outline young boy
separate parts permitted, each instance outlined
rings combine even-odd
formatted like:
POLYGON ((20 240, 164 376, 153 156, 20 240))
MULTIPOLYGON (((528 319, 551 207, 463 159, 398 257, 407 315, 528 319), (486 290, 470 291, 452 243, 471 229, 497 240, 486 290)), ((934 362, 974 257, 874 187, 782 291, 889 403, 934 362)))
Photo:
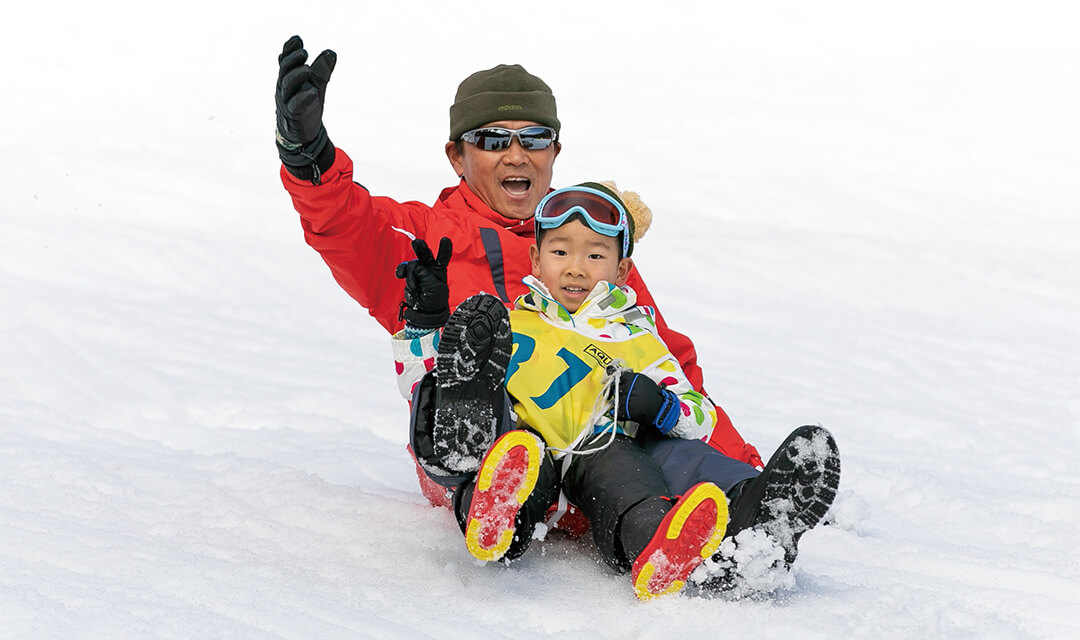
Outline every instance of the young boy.
MULTIPOLYGON (((531 249, 534 277, 526 279, 532 291, 519 299, 512 313, 513 338, 500 302, 489 296, 474 297, 461 304, 441 336, 431 332, 447 323, 445 271, 452 249, 444 239, 436 260, 422 240, 413 243, 419 259, 399 266, 398 276, 406 279, 406 301, 402 306, 407 328, 394 343, 402 393, 413 398, 411 444, 421 467, 433 481, 454 489, 453 505, 471 553, 486 560, 513 559, 525 551, 533 531, 562 488, 565 497, 585 511, 602 555, 614 568, 631 570, 636 592, 642 597, 678 590, 689 573, 712 550, 714 540, 680 534, 685 521, 706 528, 715 502, 718 524, 723 503, 714 493, 717 486, 732 499, 728 536, 750 529, 765 533, 784 549, 777 568, 787 568, 794 561, 800 536, 824 518, 839 482, 839 459, 832 436, 820 427, 803 427, 790 434, 762 471, 726 456, 696 438, 707 432, 714 418, 711 401, 690 391, 676 363, 654 336, 648 310, 633 307, 633 291, 621 288, 635 239, 648 227, 650 213, 643 203, 600 184, 589 183, 551 193, 536 210, 536 245, 531 249), (614 411, 594 410, 598 398, 615 397, 614 411), (641 373, 610 367, 618 360, 641 373), (659 496, 683 496, 675 505, 659 496)), ((734 560, 738 538, 708 564, 719 571, 703 585, 708 588, 731 589, 743 569, 734 560)))
MULTIPOLYGON (((693 390, 677 361, 658 337, 650 311, 636 306, 634 290, 625 287, 636 224, 619 197, 602 184, 588 183, 550 193, 538 206, 535 219, 537 240, 530 251, 534 274, 524 280, 531 292, 519 298, 509 316, 499 299, 483 294, 463 301, 445 327, 438 350, 436 416, 432 445, 443 468, 476 476, 455 493, 455 509, 471 554, 483 560, 513 559, 525 551, 534 531, 559 489, 586 514, 602 557, 617 570, 630 570, 636 595, 647 598, 681 590, 691 571, 716 552, 727 526, 727 500, 713 482, 698 482, 679 497, 672 496, 661 470, 642 447, 644 441, 662 437, 700 439, 711 431, 717 417, 711 401, 693 390), (503 406, 503 388, 511 396, 518 427, 496 437, 503 406)), ((448 261, 449 249, 444 244, 439 253, 448 261)), ((404 388, 410 390, 413 381, 406 376, 404 388)))

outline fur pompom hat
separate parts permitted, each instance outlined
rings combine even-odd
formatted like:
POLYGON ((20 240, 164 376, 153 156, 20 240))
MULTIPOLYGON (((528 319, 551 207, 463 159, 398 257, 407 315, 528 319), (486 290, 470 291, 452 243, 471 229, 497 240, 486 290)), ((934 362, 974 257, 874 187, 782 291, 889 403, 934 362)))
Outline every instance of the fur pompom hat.
POLYGON ((651 225, 653 217, 651 210, 642 200, 637 192, 629 191, 620 191, 613 180, 598 182, 588 182, 577 185, 598 190, 606 193, 622 204, 628 213, 631 236, 629 249, 626 257, 632 255, 635 243, 644 237, 651 225))

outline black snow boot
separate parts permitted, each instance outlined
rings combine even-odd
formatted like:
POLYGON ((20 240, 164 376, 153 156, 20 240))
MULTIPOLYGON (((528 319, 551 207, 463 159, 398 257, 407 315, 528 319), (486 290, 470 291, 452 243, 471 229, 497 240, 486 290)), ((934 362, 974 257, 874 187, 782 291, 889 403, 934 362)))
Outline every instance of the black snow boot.
POLYGON ((475 472, 488 448, 509 418, 509 402, 505 392, 504 379, 510 358, 512 342, 507 310, 498 298, 487 294, 478 294, 463 301, 449 318, 441 337, 435 369, 436 386, 434 423, 432 427, 433 450, 445 468, 459 472, 475 472))
MULTIPOLYGON (((821 522, 836 496, 840 475, 840 458, 835 440, 827 430, 819 426, 804 426, 793 431, 774 453, 759 476, 739 483, 729 491, 730 505, 730 518, 726 536, 737 546, 736 536, 747 528, 763 532, 783 548, 785 570, 790 567, 797 557, 799 541, 803 534, 821 522)), ((729 569, 709 579, 704 586, 724 590, 732 587, 738 567, 733 565, 732 545, 724 544, 713 560, 729 569)))

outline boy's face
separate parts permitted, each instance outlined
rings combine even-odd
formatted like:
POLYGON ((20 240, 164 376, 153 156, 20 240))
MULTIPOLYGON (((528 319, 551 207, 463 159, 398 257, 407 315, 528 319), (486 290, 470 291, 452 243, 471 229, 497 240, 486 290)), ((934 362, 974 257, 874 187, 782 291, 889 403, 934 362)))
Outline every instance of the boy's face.
POLYGON ((535 244, 530 247, 533 275, 542 281, 556 300, 572 313, 576 312, 598 281, 606 281, 621 287, 625 283, 632 264, 630 259, 620 259, 618 239, 597 233, 575 216, 559 227, 545 231, 539 246, 535 244))

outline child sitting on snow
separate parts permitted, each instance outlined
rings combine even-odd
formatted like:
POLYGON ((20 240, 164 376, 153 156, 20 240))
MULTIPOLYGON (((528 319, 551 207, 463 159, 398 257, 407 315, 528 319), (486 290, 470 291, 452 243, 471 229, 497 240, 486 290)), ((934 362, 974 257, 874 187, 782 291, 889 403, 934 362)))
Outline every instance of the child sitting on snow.
POLYGON ((739 569, 732 561, 734 545, 725 544, 726 554, 713 553, 724 532, 727 507, 723 492, 732 497, 729 535, 748 529, 764 533, 782 547, 778 566, 787 568, 795 558, 799 536, 822 519, 836 493, 840 462, 830 434, 820 427, 800 427, 785 440, 763 471, 730 458, 697 439, 709 432, 716 417, 710 400, 692 390, 674 357, 658 338, 648 309, 634 307, 634 292, 623 286, 634 241, 649 223, 634 219, 649 209, 604 184, 588 183, 551 193, 536 209, 537 244, 531 248, 534 276, 525 280, 532 292, 519 298, 509 320, 499 299, 481 294, 462 303, 441 335, 435 330, 448 322, 446 268, 452 248, 444 238, 436 260, 424 241, 413 241, 418 260, 399 265, 398 276, 406 279, 405 330, 394 338, 401 392, 413 398, 411 440, 420 466, 434 481, 454 489, 453 506, 471 554, 486 561, 520 557, 559 491, 587 514, 601 555, 615 569, 631 571, 635 592, 642 598, 680 590, 690 572, 707 557, 717 574, 704 585, 727 590, 739 569), (417 383, 433 367, 437 374, 417 383))
MULTIPOLYGON (((662 473, 635 436, 651 430, 654 436, 699 439, 711 432, 716 418, 712 402, 693 390, 675 358, 657 336, 650 311, 635 306, 635 292, 623 286, 631 265, 634 223, 618 196, 603 185, 590 183, 550 193, 536 209, 537 244, 531 247, 534 277, 525 278, 531 292, 519 298, 510 314, 497 298, 482 293, 463 302, 449 319, 438 346, 436 416, 432 444, 444 469, 477 475, 455 493, 455 509, 471 554, 490 562, 520 556, 559 489, 586 514, 602 557, 617 570, 630 570, 636 594, 643 598, 680 590, 691 571, 717 550, 727 525, 727 500, 713 482, 698 483, 681 496, 673 498, 662 473), (518 426, 494 438, 502 417, 504 388, 512 399, 518 426)), ((397 347, 404 390, 410 388, 423 367, 407 366, 409 341, 402 335, 397 347)), ((444 242, 439 253, 445 264, 451 250, 444 242)), ((418 258, 431 250, 418 246, 418 258)))

